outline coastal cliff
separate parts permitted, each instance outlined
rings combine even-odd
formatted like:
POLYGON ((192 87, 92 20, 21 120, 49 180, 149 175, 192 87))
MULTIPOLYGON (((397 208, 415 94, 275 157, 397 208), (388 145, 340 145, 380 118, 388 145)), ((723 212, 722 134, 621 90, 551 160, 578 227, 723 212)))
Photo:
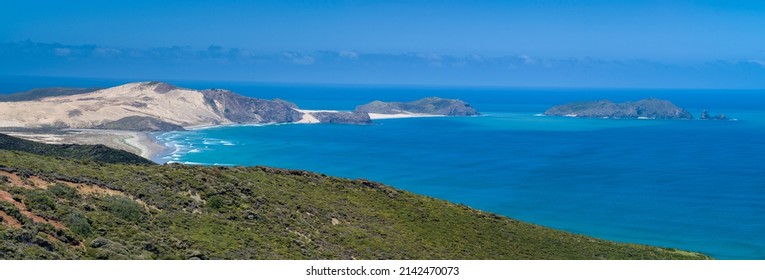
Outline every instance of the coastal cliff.
POLYGON ((297 122, 302 118, 302 114, 295 110, 290 105, 279 100, 275 101, 246 97, 227 90, 215 89, 200 91, 204 96, 206 102, 219 114, 223 116, 226 120, 236 123, 284 123, 297 122))
POLYGON ((550 116, 561 116, 585 118, 607 118, 630 119, 692 119, 693 117, 690 113, 683 109, 666 100, 656 99, 644 99, 634 102, 616 103, 606 100, 587 102, 578 102, 555 106, 545 111, 544 114, 550 116))

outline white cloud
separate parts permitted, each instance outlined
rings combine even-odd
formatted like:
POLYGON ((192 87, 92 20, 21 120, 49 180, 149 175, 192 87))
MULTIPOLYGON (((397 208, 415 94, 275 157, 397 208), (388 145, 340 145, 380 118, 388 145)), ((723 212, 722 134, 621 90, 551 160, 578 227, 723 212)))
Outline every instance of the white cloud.
POLYGON ((340 57, 352 59, 357 59, 359 58, 359 54, 357 52, 349 51, 342 51, 338 52, 338 54, 340 57))
POLYGON ((748 62, 754 64, 758 65, 762 67, 765 67, 765 61, 761 60, 756 60, 757 59, 753 60, 748 60, 748 62))
POLYGON ((72 53, 71 49, 67 48, 55 48, 54 50, 54 54, 59 57, 68 56, 72 53))
POLYGON ((521 55, 517 57, 520 58, 526 64, 535 64, 536 62, 536 60, 527 55, 521 55))
POLYGON ((310 55, 306 55, 294 52, 284 52, 283 55, 285 58, 289 59, 292 63, 302 65, 311 65, 315 63, 316 59, 310 55))
POLYGON ((113 48, 97 47, 94 51, 97 56, 110 56, 117 55, 121 54, 121 51, 118 49, 113 48))

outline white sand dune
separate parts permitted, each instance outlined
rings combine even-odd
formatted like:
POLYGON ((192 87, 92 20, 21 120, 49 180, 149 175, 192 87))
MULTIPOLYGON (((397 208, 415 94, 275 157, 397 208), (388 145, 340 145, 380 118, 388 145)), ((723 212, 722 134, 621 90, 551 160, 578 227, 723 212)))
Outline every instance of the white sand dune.
POLYGON ((149 116, 170 123, 185 126, 228 123, 229 121, 207 103, 202 93, 194 90, 175 88, 163 93, 156 92, 157 83, 133 83, 88 93, 66 96, 50 97, 34 101, 10 102, 0 102, 0 126, 46 127, 44 126, 79 128, 89 128, 106 122, 113 121, 130 116, 149 116))

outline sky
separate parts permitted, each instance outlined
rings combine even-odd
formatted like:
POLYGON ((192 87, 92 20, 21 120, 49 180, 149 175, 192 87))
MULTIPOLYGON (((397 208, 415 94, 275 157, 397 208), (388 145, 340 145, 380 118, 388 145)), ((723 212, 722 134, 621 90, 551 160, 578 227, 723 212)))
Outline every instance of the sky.
POLYGON ((40 1, 28 0, 0 2, 0 75, 63 76, 120 78, 224 80, 299 83, 422 84, 478 86, 719 88, 765 88, 765 1, 366 1, 143 1, 40 1))

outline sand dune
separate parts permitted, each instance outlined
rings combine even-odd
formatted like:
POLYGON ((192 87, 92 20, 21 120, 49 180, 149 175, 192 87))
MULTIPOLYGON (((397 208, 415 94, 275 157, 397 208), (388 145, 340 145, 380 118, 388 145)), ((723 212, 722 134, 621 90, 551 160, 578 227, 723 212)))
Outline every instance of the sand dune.
POLYGON ((34 101, 10 102, 0 102, 0 126, 45 127, 90 128, 106 122, 113 121, 130 116, 146 116, 155 118, 162 121, 183 126, 225 123, 230 122, 206 102, 202 92, 194 90, 174 88, 162 93, 158 88, 167 84, 146 82, 129 84, 88 93, 66 96, 50 97, 34 101))

